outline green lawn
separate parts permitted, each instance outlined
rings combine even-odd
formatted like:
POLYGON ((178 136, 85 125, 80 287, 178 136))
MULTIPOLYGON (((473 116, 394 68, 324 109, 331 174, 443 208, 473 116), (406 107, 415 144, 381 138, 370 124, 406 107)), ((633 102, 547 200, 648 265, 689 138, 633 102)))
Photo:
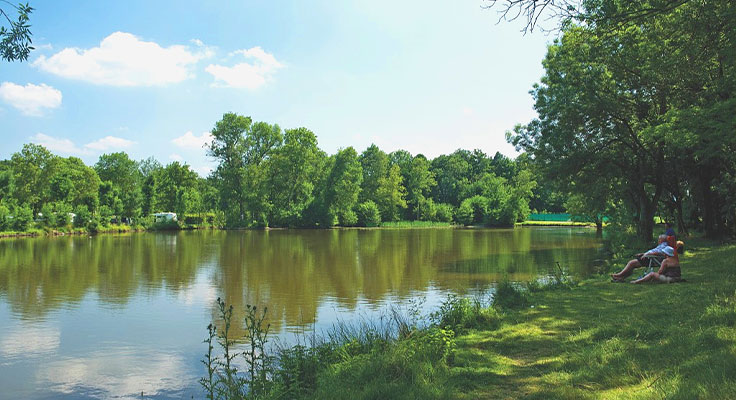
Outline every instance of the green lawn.
POLYGON ((736 396, 736 245, 696 248, 681 258, 685 283, 638 285, 610 283, 603 278, 587 281, 569 290, 553 290, 533 294, 531 305, 522 310, 507 312, 497 330, 471 330, 458 337, 455 357, 449 371, 452 397, 460 398, 599 399, 732 399, 736 396))
POLYGON ((516 225, 525 226, 574 226, 579 227, 577 226, 588 227, 596 227, 595 223, 587 222, 562 221, 536 221, 528 220, 516 224, 516 225))

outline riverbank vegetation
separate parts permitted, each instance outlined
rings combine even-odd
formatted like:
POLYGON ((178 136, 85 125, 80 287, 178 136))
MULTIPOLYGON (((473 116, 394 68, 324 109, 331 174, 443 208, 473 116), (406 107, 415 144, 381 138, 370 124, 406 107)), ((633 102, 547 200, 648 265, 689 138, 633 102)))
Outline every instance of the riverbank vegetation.
POLYGON ((116 225, 128 225, 132 230, 166 228, 156 224, 150 214, 157 212, 176 212, 179 216, 178 228, 213 226, 232 228, 264 227, 403 226, 448 225, 452 223, 509 226, 526 218, 536 185, 534 175, 525 159, 512 160, 500 154, 490 157, 480 151, 461 150, 429 160, 422 155, 413 156, 402 150, 387 154, 373 144, 360 155, 352 148, 343 149, 330 156, 318 148, 315 134, 304 128, 282 131, 278 126, 252 122, 250 118, 227 113, 214 129, 209 153, 221 164, 208 178, 202 178, 187 165, 175 161, 165 166, 152 158, 136 162, 123 152, 102 155, 94 166, 89 167, 78 158, 56 156, 40 145, 27 144, 9 160, 0 161, 0 231, 34 233, 83 231, 93 233, 114 230, 116 225))
POLYGON ((267 347, 266 327, 258 325, 264 313, 249 305, 245 321, 247 343, 256 336, 257 350, 235 355, 235 339, 227 334, 232 318, 228 307, 220 302, 220 322, 210 326, 208 342, 212 347, 204 361, 210 372, 201 380, 209 398, 480 398, 693 398, 710 399, 733 398, 736 394, 736 336, 733 329, 736 322, 736 281, 732 269, 736 246, 696 240, 681 262, 686 282, 676 284, 630 285, 609 283, 606 274, 575 284, 562 274, 547 281, 522 285, 505 282, 498 284, 492 303, 450 295, 433 314, 421 316, 414 306, 393 310, 384 318, 351 326, 339 325, 322 335, 314 335, 295 346, 267 347), (247 368, 243 371, 236 370, 236 358, 247 368))

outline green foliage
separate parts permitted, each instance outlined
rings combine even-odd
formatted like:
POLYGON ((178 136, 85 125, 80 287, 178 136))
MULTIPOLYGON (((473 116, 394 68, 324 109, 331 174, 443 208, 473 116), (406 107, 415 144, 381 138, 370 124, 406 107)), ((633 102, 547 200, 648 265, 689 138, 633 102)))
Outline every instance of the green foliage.
POLYGON ((325 184, 324 191, 324 199, 329 215, 334 215, 337 219, 339 224, 343 226, 353 226, 357 224, 361 221, 360 213, 356 214, 353 210, 357 204, 363 178, 362 167, 358 159, 358 155, 354 148, 349 147, 338 151, 334 158, 334 163, 325 184))
POLYGON ((13 212, 13 217, 11 225, 13 230, 23 232, 29 229, 33 220, 33 211, 26 203, 20 206, 16 206, 13 212))
POLYGON ((0 54, 3 60, 8 61, 26 61, 30 52, 35 49, 31 45, 32 43, 29 20, 29 15, 34 10, 27 2, 25 5, 21 3, 16 6, 8 2, 3 6, 8 5, 14 9, 17 13, 17 20, 11 20, 8 13, 5 9, 0 8, 0 13, 9 24, 9 28, 0 24, 0 54))
MULTIPOLYGON (((143 177, 138 167, 138 163, 130 159, 128 155, 124 152, 116 152, 118 153, 105 154, 101 155, 94 168, 104 185, 106 181, 110 185, 105 188, 105 194, 106 198, 103 201, 103 193, 100 194, 100 203, 106 205, 113 211, 114 215, 123 217, 134 218, 141 215, 141 207, 143 199, 142 188, 143 177)), ((99 191, 103 191, 102 184, 99 191)))
POLYGON ((10 230, 12 220, 9 218, 11 215, 10 209, 4 204, 0 203, 0 232, 10 230))
POLYGON ((92 220, 92 215, 86 205, 78 205, 74 210, 75 217, 73 222, 75 227, 81 228, 85 228, 89 225, 92 220))
POLYGON ((435 204, 436 212, 435 217, 437 222, 445 222, 449 223, 453 221, 455 212, 454 207, 450 204, 440 203, 435 204))
POLYGON ((493 300, 493 306, 508 309, 519 308, 527 305, 529 301, 528 294, 517 285, 505 279, 496 285, 493 300))
POLYGON ((430 319, 435 325, 459 332, 466 328, 491 329, 496 327, 499 319, 497 312, 479 299, 470 299, 453 295, 448 295, 448 297, 443 301, 438 310, 430 314, 430 319))
POLYGON ((488 199, 479 195, 471 197, 464 200, 463 201, 458 209, 457 216, 457 221, 464 225, 478 225, 486 223, 488 214, 488 199))
POLYGON ((369 200, 359 204, 356 208, 356 212, 358 219, 358 225, 368 227, 375 227, 380 225, 381 221, 380 211, 375 203, 369 200))

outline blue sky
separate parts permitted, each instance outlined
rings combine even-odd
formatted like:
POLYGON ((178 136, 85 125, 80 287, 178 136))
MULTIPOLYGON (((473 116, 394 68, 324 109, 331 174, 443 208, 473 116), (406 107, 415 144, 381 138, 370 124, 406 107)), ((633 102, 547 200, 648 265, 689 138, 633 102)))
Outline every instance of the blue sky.
POLYGON ((0 63, 0 158, 7 158, 28 142, 42 143, 58 155, 76 155, 92 165, 102 153, 126 150, 135 160, 153 156, 165 164, 174 160, 185 161, 203 175, 214 165, 201 146, 221 114, 231 111, 287 128, 304 126, 316 133, 321 148, 329 153, 351 145, 360 152, 373 142, 386 152, 402 149, 432 157, 462 148, 516 155, 503 136, 517 123, 525 123, 535 116, 529 91, 542 75, 541 61, 552 38, 538 32, 522 35, 520 22, 497 22, 497 10, 482 9, 483 0, 431 1, 191 1, 123 1, 33 1, 31 20, 36 49, 25 63, 0 63))

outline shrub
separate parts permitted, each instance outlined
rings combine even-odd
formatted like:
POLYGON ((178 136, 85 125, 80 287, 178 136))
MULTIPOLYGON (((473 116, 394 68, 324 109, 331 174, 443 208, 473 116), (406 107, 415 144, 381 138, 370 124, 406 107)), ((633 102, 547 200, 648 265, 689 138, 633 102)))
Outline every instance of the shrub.
POLYGON ((9 218, 10 214, 10 212, 9 208, 4 205, 0 204, 0 231, 10 230, 10 225, 11 219, 9 218))
POLYGON ((524 291, 508 280, 505 279, 496 285, 493 301, 494 306, 502 308, 517 308, 525 306, 528 304, 528 293, 524 291))
POLYGON ((51 205, 47 203, 42 206, 40 211, 41 215, 39 219, 37 220, 41 226, 46 227, 54 227, 57 225, 56 220, 56 215, 51 205))
POLYGON ((88 209, 86 205, 78 205, 74 210, 75 217, 73 222, 75 227, 82 228, 86 228, 91 220, 92 216, 88 209))
POLYGON ((12 224, 12 229, 20 232, 28 230, 28 229, 33 221, 33 212, 28 205, 23 205, 15 208, 14 212, 14 216, 12 224))
POLYGON ((458 222, 464 225, 477 225, 486 223, 486 221, 488 214, 488 199, 482 196, 477 195, 466 199, 462 202, 458 210, 457 217, 458 222))
POLYGON ((59 228, 68 226, 72 224, 72 219, 70 214, 72 211, 72 207, 65 203, 60 202, 56 203, 54 209, 55 209, 56 223, 54 226, 59 228))
POLYGON ((372 227, 378 226, 381 222, 380 212, 377 205, 372 201, 369 200, 358 205, 356 211, 359 226, 372 227))
POLYGON ((436 220, 440 222, 452 222, 454 215, 454 208, 451 204, 443 203, 436 203, 436 220))
POLYGON ((442 303, 440 307, 437 311, 430 314, 430 320, 438 326, 452 329, 457 331, 466 328, 492 327, 498 320, 498 316, 496 311, 490 307, 486 307, 480 299, 470 299, 451 294, 442 303))
POLYGON ((358 217, 356 213, 351 210, 350 210, 343 212, 339 217, 339 221, 341 226, 355 226, 358 222, 358 217))
POLYGON ((423 221, 436 221, 437 211, 436 205, 432 199, 422 199, 418 204, 415 211, 417 219, 423 221))

